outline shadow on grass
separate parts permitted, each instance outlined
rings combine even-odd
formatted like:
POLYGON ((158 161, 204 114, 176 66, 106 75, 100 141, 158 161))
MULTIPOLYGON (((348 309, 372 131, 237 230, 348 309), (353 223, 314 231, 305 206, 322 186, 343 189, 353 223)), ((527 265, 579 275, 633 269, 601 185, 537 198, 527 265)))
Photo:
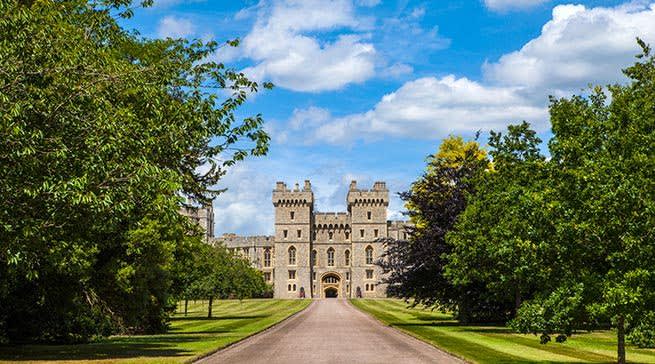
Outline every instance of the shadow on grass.
POLYGON ((271 315, 243 315, 241 316, 237 315, 234 316, 222 316, 214 317, 208 318, 210 317, 194 317, 190 316, 186 317, 176 317, 170 318, 170 321, 210 321, 233 320, 238 320, 257 319, 266 318, 271 315))
POLYGON ((198 340, 193 338, 165 338, 157 338, 156 340, 150 339, 154 343, 140 343, 136 342, 132 343, 108 342, 87 344, 71 345, 32 345, 10 346, 0 346, 0 360, 17 361, 52 360, 88 360, 117 359, 141 357, 174 357, 187 356, 193 353, 187 350, 173 348, 169 345, 160 342, 181 342, 198 340))

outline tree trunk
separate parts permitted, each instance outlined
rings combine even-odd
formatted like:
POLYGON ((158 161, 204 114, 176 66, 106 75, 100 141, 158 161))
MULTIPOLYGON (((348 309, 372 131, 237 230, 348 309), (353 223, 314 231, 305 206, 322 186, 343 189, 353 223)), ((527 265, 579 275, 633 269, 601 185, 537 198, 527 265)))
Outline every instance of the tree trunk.
POLYGON ((188 299, 185 299, 184 314, 184 316, 187 316, 188 310, 188 299))
POLYGON ((619 315, 617 322, 617 352, 618 356, 617 361, 618 364, 626 364, 625 341, 625 319, 623 315, 619 315))
POLYGON ((208 318, 211 318, 212 316, 212 310, 213 300, 213 296, 210 296, 209 299, 208 314, 208 318))
POLYGON ((519 288, 516 288, 515 293, 515 300, 514 317, 517 314, 519 309, 522 302, 522 300, 521 293, 519 288))

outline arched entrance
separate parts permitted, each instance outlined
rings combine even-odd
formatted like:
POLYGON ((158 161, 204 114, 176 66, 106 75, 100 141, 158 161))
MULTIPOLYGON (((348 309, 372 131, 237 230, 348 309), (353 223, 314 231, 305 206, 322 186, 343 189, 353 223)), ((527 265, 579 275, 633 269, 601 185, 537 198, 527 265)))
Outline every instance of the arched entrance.
POLYGON ((327 273, 322 276, 321 281, 321 286, 322 294, 324 298, 336 298, 339 296, 339 292, 341 292, 341 277, 336 273, 327 273))
POLYGON ((338 292, 336 288, 332 287, 327 287, 329 288, 326 288, 324 293, 326 298, 337 298, 338 296, 338 292))

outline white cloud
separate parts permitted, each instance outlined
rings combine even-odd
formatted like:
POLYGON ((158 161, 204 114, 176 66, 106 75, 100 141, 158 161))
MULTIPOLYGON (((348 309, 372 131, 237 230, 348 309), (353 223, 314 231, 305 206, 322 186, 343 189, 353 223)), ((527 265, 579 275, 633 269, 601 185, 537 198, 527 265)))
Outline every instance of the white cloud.
POLYGON ((274 177, 270 174, 264 173, 248 167, 249 163, 243 162, 230 169, 220 182, 218 186, 229 186, 228 190, 217 197, 214 202, 215 220, 215 233, 218 237, 224 233, 234 232, 242 234, 272 234, 274 219, 274 212, 271 200, 271 192, 274 186, 274 177))
MULTIPOLYGON (((243 71, 253 78, 269 80, 282 87, 297 91, 307 91, 312 92, 339 89, 350 83, 360 83, 374 76, 376 50, 360 31, 368 28, 370 21, 356 16, 354 7, 351 0, 332 0, 328 1, 316 0, 287 0, 261 5, 258 10, 257 20, 249 34, 245 36, 239 50, 240 56, 250 58, 256 63, 243 71), (332 42, 321 42, 315 34, 310 35, 306 33, 327 32, 333 31, 346 28, 349 32, 340 34, 332 42)), ((226 60, 236 55, 223 55, 226 60)))
POLYGON ((491 10, 495 11, 499 11, 518 10, 530 8, 549 1, 550 0, 484 0, 485 6, 491 10))
POLYGON ((166 16, 160 20, 157 30, 157 33, 160 38, 182 38, 186 37, 195 33, 195 27, 191 20, 183 18, 172 16, 166 16))
POLYGON ((544 25, 540 35, 527 43, 519 50, 502 56, 498 62, 484 64, 483 69, 487 80, 500 84, 520 85, 539 90, 542 94, 578 91, 588 83, 601 84, 617 82, 624 80, 621 69, 635 62, 634 56, 639 51, 634 38, 639 37, 650 43, 655 42, 655 4, 649 7, 642 5, 632 3, 618 7, 608 8, 597 7, 589 9, 582 5, 557 5, 552 12, 552 19, 544 25))
POLYGON ((315 203, 315 210, 325 212, 346 212, 346 195, 351 180, 357 180, 359 188, 370 188, 375 180, 386 179, 390 194, 389 218, 402 218, 401 211, 403 205, 396 193, 407 190, 409 177, 400 176, 391 171, 385 171, 384 175, 369 171, 351 172, 349 165, 330 156, 292 152, 285 152, 285 155, 272 155, 264 159, 249 159, 236 165, 228 171, 217 187, 229 187, 226 192, 218 196, 214 202, 215 222, 215 232, 217 236, 230 232, 245 235, 269 235, 273 233, 274 225, 274 209, 271 199, 271 194, 276 181, 284 181, 291 189, 296 182, 301 184, 306 178, 311 180, 315 203), (291 159, 295 163, 288 163, 291 159))
POLYGON ((385 95, 370 111, 338 117, 332 116, 327 110, 314 107, 303 110, 296 110, 290 120, 290 130, 298 130, 299 120, 303 122, 306 129, 312 130, 308 136, 297 139, 311 142, 325 142, 333 144, 348 143, 358 139, 375 139, 385 135, 389 135, 422 139, 434 139, 443 137, 451 133, 473 133, 478 130, 502 129, 508 124, 526 120, 534 124, 536 128, 542 130, 546 127, 547 113, 544 100, 536 103, 524 95, 521 87, 489 87, 468 79, 450 75, 442 78, 427 77, 408 82, 394 92, 385 95))
POLYGON ((424 28, 421 24, 421 20, 427 10, 423 7, 418 7, 411 9, 406 9, 401 15, 394 17, 389 17, 382 20, 380 27, 375 31, 374 38, 378 50, 384 61, 389 61, 397 63, 413 64, 419 63, 426 58, 429 53, 450 47, 451 40, 441 35, 438 26, 433 26, 430 28, 424 28))

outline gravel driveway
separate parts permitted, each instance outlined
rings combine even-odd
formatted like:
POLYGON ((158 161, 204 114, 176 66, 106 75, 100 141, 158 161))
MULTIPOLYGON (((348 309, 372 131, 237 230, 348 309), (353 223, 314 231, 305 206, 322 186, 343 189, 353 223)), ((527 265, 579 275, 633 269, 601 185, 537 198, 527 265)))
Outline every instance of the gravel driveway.
POLYGON ((271 329, 247 339, 199 361, 201 363, 264 363, 269 364, 288 363, 463 363, 463 362, 427 344, 386 326, 355 308, 344 299, 323 299, 314 301, 307 309, 271 329))

